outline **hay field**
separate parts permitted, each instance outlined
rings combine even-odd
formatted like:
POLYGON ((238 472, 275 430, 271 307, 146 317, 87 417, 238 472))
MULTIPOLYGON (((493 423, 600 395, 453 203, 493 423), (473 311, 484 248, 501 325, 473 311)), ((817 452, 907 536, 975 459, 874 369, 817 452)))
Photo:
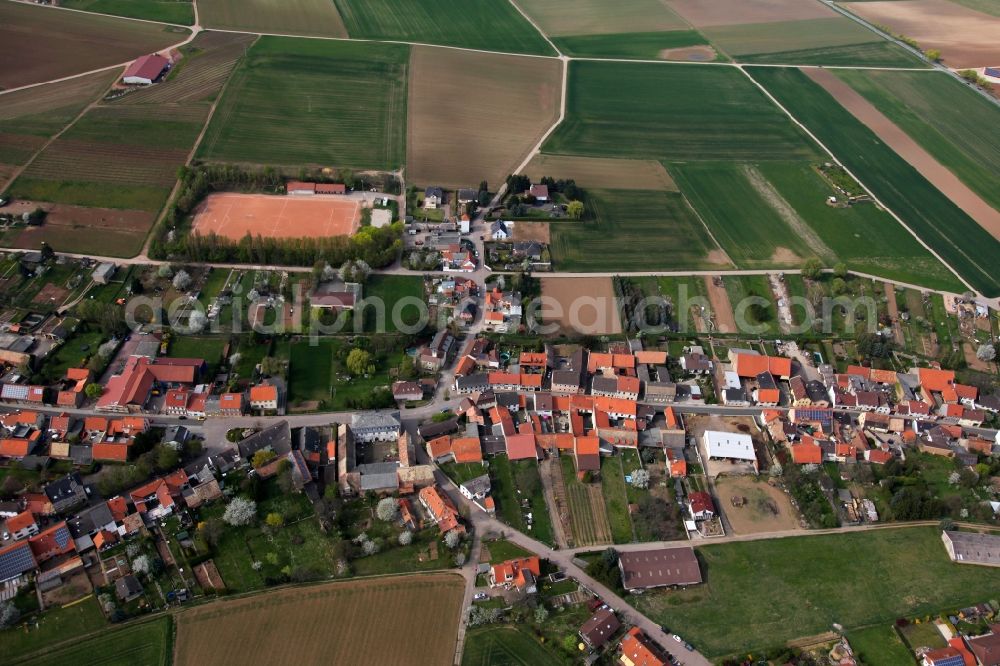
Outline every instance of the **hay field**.
POLYGON ((870 22, 887 26, 894 33, 904 35, 917 41, 922 49, 938 49, 942 52, 944 63, 951 68, 963 68, 996 65, 1000 60, 1000 16, 987 14, 947 0, 892 0, 868 2, 845 2, 842 6, 870 22))
POLYGON ((942 73, 863 71, 838 70, 836 75, 845 81, 996 209, 1000 210, 1000 189, 996 185, 996 178, 1000 170, 1000 133, 982 130, 1000 125, 1000 110, 965 85, 942 73))
POLYGON ((677 187, 670 175, 659 161, 651 160, 640 160, 586 157, 566 155, 552 155, 540 153, 533 158, 524 171, 534 182, 548 176, 558 179, 572 179, 582 188, 596 187, 609 189, 634 190, 655 190, 676 191, 677 187))
POLYGON ((12 88, 55 79, 123 62, 182 41, 189 34, 187 30, 111 17, 59 10, 16 2, 2 2, 0 6, 0 89, 12 88))
POLYGON ((594 156, 689 160, 779 159, 810 158, 817 155, 816 146, 736 68, 680 64, 670 65, 583 61, 575 61, 570 66, 567 117, 543 146, 545 152, 594 156))
POLYGON ((407 178, 419 184, 453 187, 472 187, 482 179, 498 185, 523 159, 559 116, 561 64, 555 59, 530 58, 418 46, 411 48, 407 148, 407 178))
POLYGON ((333 0, 351 37, 391 40, 528 54, 555 55, 541 34, 508 2, 498 2, 491 0, 394 0, 333 0))
POLYGON ((347 37, 347 31, 341 18, 331 0, 198 0, 198 6, 201 24, 206 28, 214 28, 310 36, 347 37))
POLYGON ((800 121, 812 130, 884 203, 904 220, 910 228, 932 247, 976 289, 990 296, 1000 295, 1000 278, 994 269, 1000 260, 1000 244, 995 239, 901 158, 878 139, 876 135, 836 102, 834 98, 800 71, 795 69, 747 67, 747 71, 760 82, 800 121))
POLYGON ((274 591, 235 600, 225 600, 188 610, 178 615, 174 666, 226 666, 233 663, 265 666, 320 663, 339 664, 365 663, 447 665, 453 661, 464 588, 463 578, 453 574, 433 574, 422 576, 398 577, 342 582, 274 591))
POLYGON ((623 0, 616 2, 609 0, 518 0, 519 5, 539 26, 550 37, 577 35, 586 35, 683 30, 689 26, 660 0, 623 0))
POLYGON ((225 83, 236 64, 257 38, 252 35, 206 31, 199 34, 192 43, 183 48, 184 57, 164 82, 157 85, 136 89, 128 94, 114 99, 111 104, 150 104, 198 102, 214 99, 225 83))
POLYGON ((585 220, 550 222, 551 250, 555 269, 564 272, 617 271, 626 266, 631 271, 721 267, 730 265, 724 254, 712 240, 702 222, 680 194, 670 192, 643 190, 607 190, 589 189, 585 220))
POLYGON ((607 335, 621 333, 622 330, 611 277, 594 277, 590 278, 572 277, 545 276, 541 278, 541 292, 543 297, 557 303, 560 310, 546 306, 541 312, 543 324, 558 323, 562 331, 574 335, 607 335))
POLYGON ((277 165, 316 165, 359 168, 388 169, 398 167, 403 161, 406 120, 406 87, 408 50, 406 46, 273 37, 260 37, 233 74, 197 154, 203 159, 277 165))
POLYGON ((62 82, 47 84, 14 92, 0 96, 0 177, 27 162, 36 151, 44 145, 45 140, 60 130, 79 114, 85 105, 97 99, 111 84, 118 75, 117 71, 101 72, 62 82))

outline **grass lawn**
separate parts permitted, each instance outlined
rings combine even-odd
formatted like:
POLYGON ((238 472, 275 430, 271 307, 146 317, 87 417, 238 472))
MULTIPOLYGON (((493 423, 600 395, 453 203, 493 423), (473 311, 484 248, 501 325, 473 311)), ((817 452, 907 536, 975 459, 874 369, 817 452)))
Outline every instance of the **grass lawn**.
POLYGON ((680 194, 673 192, 646 190, 588 190, 588 218, 581 221, 559 221, 550 224, 553 260, 559 271, 615 271, 627 266, 629 270, 685 268, 709 268, 708 254, 717 248, 695 213, 680 194), (644 247, 647 251, 629 254, 627 260, 620 252, 608 252, 609 242, 615 247, 644 247))
MULTIPOLYGON (((635 471, 643 469, 638 451, 635 449, 625 448, 621 450, 621 465, 624 476, 629 476, 635 471)), ((625 482, 625 489, 629 503, 636 503, 643 497, 649 493, 648 489, 644 489, 638 488, 629 483, 625 482)))
POLYGON ((504 539, 498 539, 491 541, 483 542, 489 551, 490 557, 490 563, 495 563, 521 557, 530 556, 532 553, 509 541, 504 539))
POLYGON ((420 276, 400 275, 371 275, 363 289, 363 299, 373 301, 375 305, 364 310, 364 331, 377 333, 398 332, 400 325, 412 327, 418 324, 422 313, 427 309, 418 304, 425 304, 423 280, 420 276), (407 301, 397 310, 393 310, 402 299, 407 301))
POLYGON ((481 2, 470 3, 463 0, 410 0, 406 3, 392 0, 334 0, 350 36, 356 38, 385 39, 519 53, 555 55, 542 36, 509 3, 481 2))
POLYGON ((497 513, 499 518, 513 527, 540 541, 553 544, 552 530, 536 461, 529 460, 511 461, 504 456, 497 456, 490 460, 491 493, 497 505, 497 513), (527 528, 526 516, 527 512, 532 512, 533 524, 531 529, 527 528), (528 508, 522 509, 521 502, 524 498, 528 500, 528 508))
POLYGON ((556 653, 538 642, 529 632, 515 626, 504 625, 471 629, 466 634, 464 651, 462 661, 462 666, 541 666, 563 664, 564 660, 556 653))
POLYGON ((272 344, 269 339, 264 342, 255 342, 249 334, 241 336, 237 350, 239 358, 235 365, 234 369, 240 378, 251 378, 255 368, 270 352, 272 344))
POLYGON ((407 65, 409 50, 406 46, 273 37, 262 37, 249 51, 244 62, 234 71, 198 152, 201 159, 246 162, 274 165, 330 164, 341 167, 386 169, 401 166, 405 153, 407 65))
POLYGON ((423 571, 449 568, 453 567, 453 555, 442 543, 437 527, 431 526, 414 534, 413 542, 406 547, 393 543, 384 550, 374 555, 362 557, 351 561, 352 573, 357 576, 382 575, 395 573, 423 571), (438 541, 437 558, 431 559, 427 556, 429 545, 438 541))
POLYGON ((1000 275, 993 269, 1000 260, 1000 243, 901 158, 878 139, 876 135, 836 102, 834 98, 800 71, 794 69, 748 67, 748 71, 772 93, 797 119, 808 127, 891 209, 896 213, 927 243, 931 246, 975 288, 988 296, 1000 295, 1000 275))
POLYGON ((724 277, 724 282, 730 302, 734 309, 734 314, 737 318, 736 322, 738 327, 742 327, 738 313, 742 312, 745 319, 745 323, 755 331, 762 330, 764 336, 780 334, 779 318, 777 304, 767 276, 756 275, 752 276, 736 276, 728 275, 724 277), (751 304, 744 306, 740 310, 740 303, 751 297, 766 299, 767 305, 761 303, 759 307, 751 304))
POLYGON ((46 361, 46 366, 51 372, 53 376, 62 377, 68 368, 81 367, 86 359, 97 352, 98 348, 105 338, 101 331, 96 330, 77 333, 65 343, 55 350, 46 361))
POLYGON ((107 631, 99 636, 47 651, 23 662, 14 661, 6 663, 29 663, 33 666, 59 666, 69 663, 88 663, 103 666, 132 666, 139 664, 146 666, 169 666, 172 661, 173 624, 171 616, 161 616, 153 620, 132 624, 120 629, 107 631), (107 649, 110 644, 114 645, 113 649, 107 649), (101 656, 95 660, 95 654, 101 656))
POLYGON ((670 65, 580 61, 571 63, 569 73, 569 93, 566 118, 545 144, 544 152, 552 153, 679 160, 738 159, 755 160, 809 158, 818 155, 815 145, 740 72, 734 68, 679 64, 670 65))
POLYGON ((1000 210, 1000 189, 996 185, 996 175, 1000 170, 1000 138, 994 133, 981 131, 983 127, 996 126, 1000 119, 1000 112, 995 103, 986 100, 978 93, 944 73, 896 72, 887 77, 888 72, 869 70, 837 70, 836 73, 993 207, 1000 210))
POLYGON ((175 335, 171 339, 167 356, 174 358, 202 358, 210 365, 216 364, 220 362, 224 348, 229 343, 229 339, 224 336, 175 335))
POLYGON ((853 627, 892 622, 899 617, 939 612, 943 608, 959 607, 982 600, 983 590, 1000 587, 1000 570, 955 564, 948 560, 937 527, 913 527, 856 533, 791 538, 705 546, 697 549, 706 583, 683 591, 658 592, 644 595, 635 601, 637 608, 651 618, 675 629, 708 656, 715 657, 775 646, 794 638, 828 631, 833 623, 840 623, 849 631, 853 627), (853 565, 849 579, 842 575, 844 563, 892 562, 892 567, 853 565))
POLYGON ((91 596, 80 602, 67 607, 62 607, 47 611, 39 617, 37 629, 33 627, 28 631, 17 629, 0 630, 0 651, 6 659, 11 660, 31 653, 55 642, 72 639, 77 636, 105 628, 107 624, 95 596, 91 596))
POLYGON ((487 472, 487 468, 483 465, 479 463, 464 463, 448 462, 439 466, 442 470, 453 482, 459 485, 474 478, 481 476, 487 472))
POLYGON ((60 6, 72 9, 76 9, 99 13, 177 24, 190 25, 194 24, 194 13, 192 3, 188 0, 62 0, 60 6))
POLYGON ((885 623, 847 632, 847 637, 856 655, 865 664, 877 664, 881 666, 912 666, 914 659, 912 654, 902 642, 891 624, 885 623))
POLYGON ((333 359, 334 349, 340 343, 332 338, 319 338, 314 345, 308 338, 292 343, 289 372, 289 404, 293 405, 297 403, 309 401, 327 401, 331 398, 333 359))
POLYGON ((629 543, 633 541, 632 523, 629 514, 627 493, 622 470, 622 461, 620 456, 601 457, 601 484, 606 510, 612 533, 613 543, 629 543))

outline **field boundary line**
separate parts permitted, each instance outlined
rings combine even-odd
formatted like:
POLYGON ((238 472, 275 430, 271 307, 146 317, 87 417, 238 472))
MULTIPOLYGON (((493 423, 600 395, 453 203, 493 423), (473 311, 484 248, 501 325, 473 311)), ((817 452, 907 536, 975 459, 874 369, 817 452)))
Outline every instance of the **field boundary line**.
POLYGON ((873 200, 877 204, 885 210, 916 239, 918 243, 922 246, 943 265, 969 290, 981 296, 980 292, 972 287, 958 271, 948 263, 927 243, 906 224, 898 214, 887 206, 845 165, 841 161, 818 137, 801 122, 741 65, 737 68, 774 104, 795 124, 803 131, 830 156, 832 160, 857 182, 873 200))
POLYGON ((564 55, 551 39, 535 21, 532 17, 527 14, 514 0, 509 0, 510 5, 530 24, 534 27, 534 28, 552 48, 559 57, 564 55))

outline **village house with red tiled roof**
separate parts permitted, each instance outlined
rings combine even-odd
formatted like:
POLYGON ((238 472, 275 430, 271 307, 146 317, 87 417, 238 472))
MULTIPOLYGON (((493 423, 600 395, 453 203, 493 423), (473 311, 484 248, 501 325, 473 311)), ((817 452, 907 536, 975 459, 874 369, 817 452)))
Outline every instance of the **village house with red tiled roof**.
POLYGON ((489 579, 491 587, 503 587, 509 589, 514 589, 531 595, 537 591, 536 580, 541 575, 540 560, 537 556, 529 556, 530 557, 512 559, 491 566, 489 579))

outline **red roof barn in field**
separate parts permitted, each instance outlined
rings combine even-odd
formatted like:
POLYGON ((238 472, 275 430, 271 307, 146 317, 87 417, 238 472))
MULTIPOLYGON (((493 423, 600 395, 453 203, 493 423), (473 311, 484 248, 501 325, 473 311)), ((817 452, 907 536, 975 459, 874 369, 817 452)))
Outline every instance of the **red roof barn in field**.
POLYGON ((124 73, 123 80, 124 84, 130 84, 149 85, 158 79, 170 66, 170 61, 158 54, 142 56, 131 63, 124 73))

